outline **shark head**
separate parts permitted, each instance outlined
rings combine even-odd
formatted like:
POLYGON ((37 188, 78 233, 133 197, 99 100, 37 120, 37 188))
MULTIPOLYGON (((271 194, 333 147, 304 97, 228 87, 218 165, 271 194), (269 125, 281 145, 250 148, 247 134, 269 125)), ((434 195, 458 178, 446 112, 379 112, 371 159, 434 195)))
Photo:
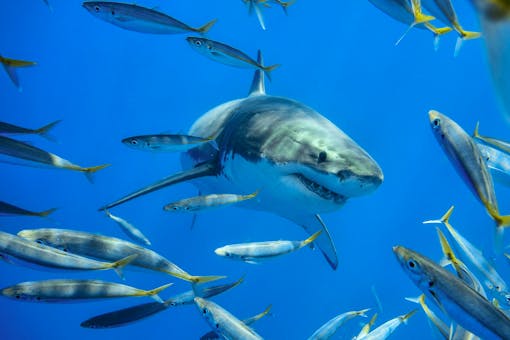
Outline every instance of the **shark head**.
MULTIPOLYGON (((256 96, 247 99, 238 105, 227 127, 217 141, 224 153, 223 159, 225 166, 226 175, 234 178, 238 175, 247 175, 246 167, 239 166, 236 170, 236 158, 240 158, 267 170, 257 171, 262 177, 259 182, 267 181, 269 186, 279 186, 278 191, 284 193, 291 191, 306 196, 306 200, 313 201, 312 206, 316 207, 324 203, 328 208, 318 209, 314 212, 328 211, 332 210, 331 206, 341 206, 348 198, 365 195, 374 191, 383 181, 382 171, 376 162, 355 142, 330 121, 312 109, 298 102, 285 98, 269 96, 256 96)), ((258 182, 254 178, 249 182, 258 182)))

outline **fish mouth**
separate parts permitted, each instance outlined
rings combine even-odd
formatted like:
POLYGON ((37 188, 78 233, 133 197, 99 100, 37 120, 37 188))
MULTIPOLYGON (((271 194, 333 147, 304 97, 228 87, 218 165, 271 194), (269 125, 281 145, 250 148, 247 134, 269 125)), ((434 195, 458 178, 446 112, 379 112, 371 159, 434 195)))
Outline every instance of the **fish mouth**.
POLYGON ((301 174, 298 173, 293 175, 300 180, 308 190, 314 193, 324 199, 334 201, 335 203, 342 204, 347 200, 347 197, 331 190, 318 183, 313 181, 301 174))

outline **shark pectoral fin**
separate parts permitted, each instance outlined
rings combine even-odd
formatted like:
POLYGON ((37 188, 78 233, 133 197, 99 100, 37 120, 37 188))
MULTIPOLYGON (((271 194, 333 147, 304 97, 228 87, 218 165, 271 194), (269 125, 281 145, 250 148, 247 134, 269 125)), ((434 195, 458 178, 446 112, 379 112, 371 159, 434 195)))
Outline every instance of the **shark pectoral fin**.
POLYGON ((216 159, 203 163, 202 163, 191 169, 186 170, 165 178, 150 185, 125 196, 122 198, 112 203, 106 205, 98 209, 99 211, 108 209, 138 197, 171 185, 197 178, 216 175, 218 171, 216 159))
POLYGON ((330 265, 335 271, 338 265, 338 259, 336 249, 328 230, 326 226, 319 215, 313 215, 303 215, 291 217, 286 217, 297 224, 301 225, 306 231, 310 235, 312 235, 318 231, 322 231, 320 234, 313 242, 319 248, 330 265))

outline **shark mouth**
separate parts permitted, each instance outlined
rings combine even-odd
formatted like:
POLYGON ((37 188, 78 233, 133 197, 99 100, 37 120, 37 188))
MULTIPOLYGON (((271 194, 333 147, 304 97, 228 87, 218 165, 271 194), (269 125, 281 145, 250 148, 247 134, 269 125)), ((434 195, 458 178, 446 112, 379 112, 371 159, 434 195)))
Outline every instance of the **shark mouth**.
POLYGON ((336 202, 340 204, 344 203, 347 199, 347 197, 332 191, 325 187, 307 178, 301 174, 294 174, 305 186, 309 190, 322 198, 326 200, 331 200, 336 202))

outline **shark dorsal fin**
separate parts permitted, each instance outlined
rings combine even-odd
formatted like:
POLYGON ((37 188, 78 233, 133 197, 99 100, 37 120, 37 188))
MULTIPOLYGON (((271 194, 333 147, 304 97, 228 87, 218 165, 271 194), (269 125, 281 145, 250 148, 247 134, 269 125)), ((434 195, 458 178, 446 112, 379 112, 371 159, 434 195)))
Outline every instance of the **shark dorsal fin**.
MULTIPOLYGON (((264 76, 263 72, 259 69, 257 69, 254 74, 254 75, 251 86, 248 97, 249 96, 253 96, 264 95, 266 94, 265 89, 264 76)), ((258 53, 257 62, 259 65, 263 65, 263 59, 262 54, 260 50, 258 50, 258 53)))

